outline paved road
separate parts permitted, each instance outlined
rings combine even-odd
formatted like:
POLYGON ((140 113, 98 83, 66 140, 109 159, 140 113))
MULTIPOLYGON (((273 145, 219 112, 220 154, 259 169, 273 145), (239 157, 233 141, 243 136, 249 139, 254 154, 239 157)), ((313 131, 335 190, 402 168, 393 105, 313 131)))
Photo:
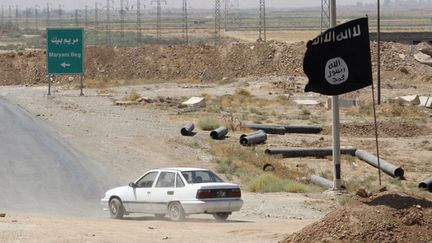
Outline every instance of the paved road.
POLYGON ((113 181, 107 177, 95 163, 76 151, 72 147, 62 140, 39 120, 34 118, 28 113, 19 107, 15 106, 0 98, 0 212, 39 213, 78 215, 105 215, 101 208, 99 201, 107 189, 113 185, 113 181))

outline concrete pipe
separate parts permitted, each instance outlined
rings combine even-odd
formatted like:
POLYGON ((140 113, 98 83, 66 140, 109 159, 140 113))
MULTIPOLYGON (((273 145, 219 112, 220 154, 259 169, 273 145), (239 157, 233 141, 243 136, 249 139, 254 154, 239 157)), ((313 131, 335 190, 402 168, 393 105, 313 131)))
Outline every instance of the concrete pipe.
POLYGON ((328 189, 329 188, 333 188, 333 182, 325 178, 321 177, 317 175, 314 175, 310 176, 310 181, 313 183, 321 186, 328 189))
POLYGON ((252 124, 250 125, 246 125, 246 127, 255 130, 263 130, 265 133, 270 134, 277 134, 284 135, 285 133, 285 128, 284 126, 276 125, 268 125, 256 124, 252 124))
POLYGON ((261 132, 249 134, 247 136, 240 138, 240 144, 245 146, 262 143, 266 141, 267 139, 267 134, 263 131, 261 131, 261 132))
POLYGON ((194 125, 192 122, 189 122, 185 124, 181 129, 181 134, 184 136, 189 136, 193 135, 194 125))
POLYGON ((228 128, 224 127, 220 127, 216 129, 212 131, 211 130, 210 137, 213 139, 222 139, 226 136, 228 132, 228 128))
POLYGON ((286 133, 297 133, 310 134, 319 133, 322 131, 322 127, 320 126, 285 126, 285 129, 286 133))
POLYGON ((432 192, 432 177, 430 178, 429 178, 421 182, 420 183, 418 186, 419 188, 426 189, 431 192, 432 192))
MULTIPOLYGON (((310 148, 312 149, 306 148, 270 148, 265 150, 265 153, 271 155, 281 155, 284 157, 290 158, 295 157, 319 157, 332 156, 333 152, 331 148, 310 148)), ((357 149, 352 147, 344 147, 340 149, 341 154, 349 154, 353 156, 354 156, 357 149)))
MULTIPOLYGON (((393 165, 386 161, 380 158, 380 166, 383 171, 387 174, 393 177, 396 177, 403 178, 404 174, 404 170, 399 166, 397 166, 393 165)), ((361 160, 362 160, 375 167, 376 168, 378 168, 378 161, 377 157, 365 151, 361 150, 357 150, 354 155, 361 160)))

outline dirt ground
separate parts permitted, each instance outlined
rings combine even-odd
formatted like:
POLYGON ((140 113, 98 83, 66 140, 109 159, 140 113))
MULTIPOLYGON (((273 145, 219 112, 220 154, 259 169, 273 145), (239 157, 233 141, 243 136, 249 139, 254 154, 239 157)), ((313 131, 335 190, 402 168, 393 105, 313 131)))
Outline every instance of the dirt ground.
MULTIPOLYGON (((67 76, 54 80, 53 95, 48 97, 47 93, 43 51, 0 54, 1 84, 22 86, 2 86, 0 96, 22 107, 35 117, 44 121, 57 133, 77 149, 99 163, 103 169, 121 185, 126 184, 151 168, 170 166, 189 166, 215 169, 214 156, 210 153, 211 145, 226 142, 235 144, 241 131, 235 131, 224 141, 211 141, 207 132, 198 129, 194 137, 180 137, 179 128, 187 121, 196 121, 203 116, 212 116, 222 120, 231 115, 245 123, 306 124, 322 125, 324 129, 323 133, 313 135, 289 134, 285 136, 271 135, 266 143, 247 149, 261 151, 269 147, 329 147, 331 143, 331 113, 326 107, 327 97, 302 92, 306 81, 301 68, 305 43, 286 43, 272 42, 268 44, 236 43, 225 46, 149 46, 133 49, 107 48, 89 48, 86 66, 88 74, 84 96, 80 98, 76 78, 67 76), (228 107, 210 107, 189 110, 178 106, 190 96, 204 96, 210 101, 234 96, 239 89, 248 90, 256 103, 231 103, 228 107), (129 106, 114 105, 116 100, 124 100, 132 91, 151 101, 129 106), (296 105, 295 100, 315 99, 320 105, 296 105)), ((276 242, 312 223, 325 224, 325 215, 336 207, 338 199, 322 193, 295 194, 287 193, 252 193, 242 184, 245 204, 241 211, 233 214, 227 223, 216 223, 208 215, 193 216, 183 223, 174 223, 167 220, 156 220, 148 216, 130 218, 125 220, 112 220, 105 218, 80 218, 61 215, 25 215, 6 212, 7 216, 0 219, 0 241, 88 242, 125 241, 141 241, 145 239, 156 241, 253 242, 276 242)), ((410 190, 431 200, 430 193, 417 191, 417 185, 420 180, 431 176, 432 138, 432 111, 428 108, 400 104, 391 100, 402 95, 431 95, 432 68, 414 61, 411 46, 394 43, 383 43, 383 105, 378 107, 381 155, 387 160, 403 167, 407 173, 403 181, 383 175, 383 185, 397 193, 410 190)), ((341 108, 341 144, 375 152, 372 125, 370 87, 341 97, 359 99, 367 104, 363 106, 341 108)), ((350 189, 363 186, 377 187, 377 170, 354 158, 342 157, 343 180, 350 189)), ((328 177, 332 172, 332 159, 303 158, 299 159, 280 158, 280 164, 299 171, 304 170, 328 177)), ((302 239, 318 240, 324 229, 309 236, 299 235, 289 239, 296 242, 302 239)), ((342 208, 348 214, 358 212, 350 208, 357 205, 355 201, 342 208)), ((361 240, 360 235, 345 238, 328 238, 342 241, 361 240)), ((360 215, 371 213, 374 209, 360 206, 360 215)), ((425 209, 425 222, 429 222, 430 209, 425 209)), ((372 217, 367 223, 380 221, 380 217, 372 217)), ((336 227, 348 227, 346 222, 336 227)), ((418 214, 407 209, 407 214, 418 214)), ((388 210, 389 216, 395 212, 388 210)), ((373 53, 376 46, 372 43, 373 53)))

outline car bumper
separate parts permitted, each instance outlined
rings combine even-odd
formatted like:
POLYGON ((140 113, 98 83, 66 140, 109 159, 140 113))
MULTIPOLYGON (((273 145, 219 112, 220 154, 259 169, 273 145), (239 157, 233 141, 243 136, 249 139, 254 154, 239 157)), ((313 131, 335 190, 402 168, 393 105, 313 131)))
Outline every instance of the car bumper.
POLYGON ((109 203, 109 199, 107 198, 102 198, 101 201, 100 201, 104 211, 108 211, 109 203))
POLYGON ((203 201, 205 200, 193 201, 181 201, 181 203, 186 214, 210 213, 224 212, 228 212, 239 211, 243 204, 243 200, 239 199, 235 199, 237 200, 209 200, 203 201))

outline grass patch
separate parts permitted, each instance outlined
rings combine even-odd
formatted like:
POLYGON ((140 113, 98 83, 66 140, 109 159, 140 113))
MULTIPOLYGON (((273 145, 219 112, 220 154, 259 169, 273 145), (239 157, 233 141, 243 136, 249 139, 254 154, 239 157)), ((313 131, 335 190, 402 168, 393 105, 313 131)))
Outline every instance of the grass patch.
POLYGON ((204 117, 200 119, 199 119, 198 123, 198 127, 203 130, 206 131, 210 131, 215 129, 219 127, 220 126, 220 122, 218 120, 208 117, 204 117))
POLYGON ((282 179, 278 177, 271 173, 263 173, 249 182, 248 186, 251 192, 282 192, 303 193, 317 191, 315 187, 311 186, 295 181, 288 179, 282 179))

